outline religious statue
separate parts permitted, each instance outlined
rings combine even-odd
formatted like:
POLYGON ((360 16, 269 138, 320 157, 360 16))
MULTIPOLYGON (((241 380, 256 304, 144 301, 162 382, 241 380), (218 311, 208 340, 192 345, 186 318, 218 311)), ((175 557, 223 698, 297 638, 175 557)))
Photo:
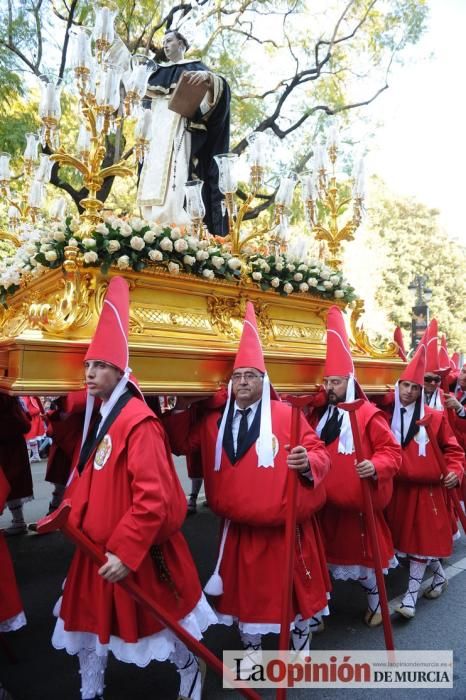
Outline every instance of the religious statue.
POLYGON ((160 63, 150 78, 147 92, 153 114, 151 143, 141 171, 137 200, 145 219, 165 224, 185 225, 191 222, 184 208, 184 186, 187 181, 197 179, 203 180, 203 196, 206 212, 204 221, 211 234, 226 235, 228 229, 227 218, 223 213, 222 196, 218 187, 218 170, 213 156, 229 151, 229 125, 230 91, 226 79, 212 72, 201 62, 183 58, 189 46, 185 37, 177 31, 169 31, 164 35, 163 46, 164 62, 160 63), (169 109, 169 99, 184 72, 187 85, 195 87, 204 84, 207 92, 194 116, 187 118, 169 109))

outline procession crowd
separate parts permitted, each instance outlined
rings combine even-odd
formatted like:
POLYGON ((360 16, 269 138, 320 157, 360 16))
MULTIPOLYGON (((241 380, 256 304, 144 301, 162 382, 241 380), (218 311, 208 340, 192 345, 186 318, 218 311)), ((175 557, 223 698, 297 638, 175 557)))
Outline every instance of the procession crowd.
MULTIPOLYGON (((33 496, 30 462, 47 454, 46 480, 54 484, 48 515, 69 501, 68 530, 81 533, 85 541, 77 546, 55 614, 57 619, 51 644, 79 658, 82 700, 103 698, 108 652, 120 660, 144 667, 153 660, 174 662, 180 677, 179 699, 200 700, 205 669, 199 657, 199 641, 210 624, 238 625, 244 652, 244 669, 252 669, 262 661, 262 635, 280 632, 283 618, 283 563, 288 556, 285 523, 290 506, 287 499, 289 479, 295 479, 296 496, 288 647, 300 651, 309 650, 313 633, 323 631, 334 579, 358 581, 367 594, 367 608, 360 614, 371 629, 384 623, 374 541, 384 574, 406 559, 409 580, 396 614, 410 620, 415 617, 419 592, 427 568, 433 576, 423 595, 430 601, 445 593, 448 582, 441 561, 451 554, 464 515, 466 426, 466 365, 448 356, 444 339, 440 344, 436 320, 431 321, 412 358, 403 368, 395 386, 367 397, 357 379, 342 312, 331 306, 327 316, 327 351, 320 390, 302 400, 303 410, 292 407, 294 396, 278 395, 268 376, 252 303, 248 302, 241 339, 228 385, 208 399, 185 398, 163 403, 156 397, 144 397, 129 367, 128 338, 129 293, 126 281, 116 276, 110 282, 101 317, 85 359, 85 390, 42 402, 37 398, 0 395, 0 512, 5 506, 11 513, 11 525, 0 534, 0 634, 19 629, 26 621, 7 544, 8 537, 27 533, 23 507, 33 496), (188 507, 175 470, 172 454, 185 455, 194 488, 188 504, 193 513, 202 478, 209 507, 221 518, 216 566, 203 590, 189 548, 180 530, 188 507), (132 597, 127 587, 138 586, 165 612, 165 624, 132 597), (86 549, 86 542, 97 546, 102 561, 97 565, 86 549), (369 524, 365 488, 370 494, 374 515, 373 526, 369 524), (172 630, 179 624, 189 634, 182 639, 172 630)), ((399 351, 404 360, 404 349, 398 335, 399 351)))

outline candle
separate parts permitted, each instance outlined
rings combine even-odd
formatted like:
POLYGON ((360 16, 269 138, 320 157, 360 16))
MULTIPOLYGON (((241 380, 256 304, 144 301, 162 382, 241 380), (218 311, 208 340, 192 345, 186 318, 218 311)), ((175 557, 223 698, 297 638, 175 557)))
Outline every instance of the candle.
POLYGON ((261 166, 265 165, 267 149, 269 144, 268 136, 262 132, 254 132, 247 139, 250 146, 249 159, 251 165, 261 166))
POLYGON ((11 177, 10 163, 11 155, 5 152, 0 154, 0 180, 8 181, 11 177))
POLYGON ((41 183, 48 183, 50 180, 53 163, 50 159, 48 155, 42 153, 40 157, 40 162, 35 174, 35 180, 41 183))
POLYGON ((38 154, 39 138, 36 133, 26 133, 26 147, 23 155, 25 160, 34 161, 38 160, 38 154))
POLYGON ((302 175, 300 179, 302 187, 302 197, 303 201, 315 200, 316 196, 314 181, 314 176, 312 172, 307 172, 302 175))
POLYGON ((280 183, 275 199, 276 204, 281 205, 287 208, 290 207, 292 200, 297 177, 295 173, 290 173, 286 176, 280 179, 280 183))
POLYGON ((238 158, 237 154, 230 153, 226 154, 221 154, 213 157, 216 162, 219 170, 219 188, 222 194, 230 194, 235 192, 237 188, 237 183, 236 166, 238 158))
POLYGON ((50 212, 51 217, 55 219, 63 219, 65 215, 66 211, 67 203, 65 197, 59 197, 52 201, 50 212))
POLYGON ((91 139, 91 135, 87 128, 85 124, 81 124, 79 130, 77 140, 77 150, 80 155, 83 154, 89 153, 90 149, 91 139))
POLYGON ((34 180, 31 184, 28 201, 29 205, 34 208, 40 208, 41 206, 43 194, 43 185, 41 181, 34 180))
POLYGON ((142 139, 146 140, 150 139, 151 135, 152 123, 152 113, 151 109, 144 109, 141 114, 138 120, 135 130, 135 137, 138 139, 142 139))

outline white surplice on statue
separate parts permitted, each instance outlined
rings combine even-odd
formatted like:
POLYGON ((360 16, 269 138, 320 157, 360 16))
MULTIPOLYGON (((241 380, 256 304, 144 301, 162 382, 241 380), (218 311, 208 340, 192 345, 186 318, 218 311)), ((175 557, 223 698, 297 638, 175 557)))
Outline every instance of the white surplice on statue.
MULTIPOLYGON (((186 225, 191 222, 184 208, 184 187, 189 178, 189 163, 191 151, 191 134, 186 128, 187 119, 168 109, 169 94, 163 94, 152 97, 152 136, 149 150, 142 169, 138 193, 138 203, 141 208, 142 216, 147 220, 163 224, 186 225)), ((200 106, 203 115, 213 108, 207 94, 200 106)))

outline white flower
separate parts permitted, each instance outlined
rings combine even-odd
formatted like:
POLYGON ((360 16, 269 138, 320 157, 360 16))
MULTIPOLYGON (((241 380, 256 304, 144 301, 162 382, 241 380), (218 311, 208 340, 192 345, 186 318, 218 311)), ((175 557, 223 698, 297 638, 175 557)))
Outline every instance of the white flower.
POLYGON ((262 273, 257 271, 255 272, 253 272, 252 275, 253 280, 258 281, 260 281, 262 278, 262 273))
POLYGON ((302 292, 306 292, 309 290, 309 286, 306 282, 302 282, 299 286, 299 290, 302 292))
POLYGON ((140 219, 135 217, 130 220, 129 223, 133 231, 140 232, 143 227, 147 225, 146 222, 140 219))
POLYGON ((130 241, 130 247, 137 251, 141 251, 145 246, 145 243, 142 237, 138 236, 133 236, 130 241))
POLYGON ((191 266, 195 264, 196 260, 197 259, 193 256, 189 255, 185 255, 183 258, 183 264, 187 266, 191 266))
POLYGON ((277 271, 282 271, 284 267, 283 263, 277 263, 276 262, 275 267, 277 271))
POLYGON ((283 287, 283 289, 286 294, 291 294, 289 293, 293 292, 293 286, 289 283, 285 283, 283 287))
POLYGON ((33 244, 28 244, 25 246, 25 250, 28 255, 34 255, 37 251, 37 250, 36 246, 32 243, 33 244))
POLYGON ((233 257, 228 260, 227 265, 230 269, 234 270, 236 269, 240 269, 242 264, 240 259, 236 257, 233 257))
POLYGON ((58 242, 61 242, 65 240, 65 235, 63 231, 58 230, 53 233, 53 239, 58 242))
POLYGON ((208 259, 209 258, 209 254, 207 251, 203 250, 199 250, 196 254, 196 257, 198 261, 203 261, 208 259))
POLYGON ((170 238, 166 237, 165 239, 164 237, 160 243, 160 247, 162 250, 171 252, 173 249, 173 244, 170 238))
POLYGON ((293 271, 297 268, 296 267, 295 265, 290 263, 291 264, 287 264, 287 269, 291 272, 295 272, 293 271))
POLYGON ((309 277, 307 280, 307 284, 311 287, 317 287, 318 283, 318 281, 317 279, 313 277, 309 277))
POLYGON ((330 281, 335 285, 339 284, 340 280, 340 276, 338 275, 331 275, 330 277, 330 281))
POLYGON ((107 248, 108 252, 112 254, 120 250, 121 246, 120 242, 114 239, 110 239, 107 244, 107 248))
POLYGON ((77 247, 78 245, 78 240, 76 238, 72 237, 71 237, 68 242, 69 247, 70 246, 74 246, 77 247))
POLYGON ((273 277, 270 283, 273 288, 278 288, 280 284, 280 279, 277 277, 273 277))
POLYGON ((163 254, 158 250, 153 250, 149 251, 149 258, 153 261, 158 262, 156 261, 161 261, 163 258, 163 254))
POLYGON ((146 244, 150 244, 149 245, 153 243, 156 237, 156 235, 154 231, 150 230, 146 232, 145 231, 143 238, 146 244))
POLYGON ((180 253, 181 253, 185 252, 188 248, 189 247, 187 241, 182 238, 180 238, 175 241, 174 246, 175 250, 180 253))
POLYGON ((130 261, 129 256, 125 255, 123 255, 118 258, 117 263, 119 269, 126 269, 129 267, 130 261))
POLYGON ((217 269, 219 269, 224 265, 225 261, 223 257, 214 255, 211 260, 213 266, 217 269))
POLYGON ((202 275, 208 279, 213 279, 215 276, 215 274, 213 270, 208 269, 204 269, 202 275))
POLYGON ((342 290, 335 290, 334 293, 334 297, 337 298, 343 298, 344 296, 344 291, 342 290))
POLYGON ((180 268, 179 264, 173 262, 169 262, 168 265, 168 270, 171 274, 175 274, 179 273, 180 269, 180 268))
POLYGON ((104 223, 99 223, 95 228, 95 232, 99 233, 103 235, 107 235, 109 233, 109 229, 107 227, 104 223))
POLYGON ((190 248, 197 250, 199 241, 193 236, 187 236, 185 240, 186 240, 190 248))
POLYGON ((328 280, 330 279, 331 273, 327 270, 322 270, 320 274, 322 279, 324 280, 328 280))
POLYGON ((85 253, 84 254, 83 258, 85 263, 93 263, 97 261, 98 260, 98 256, 97 252, 93 251, 89 251, 85 253))
POLYGON ((163 230, 163 227, 158 223, 152 223, 150 226, 150 230, 154 233, 156 237, 159 237, 163 230))
POLYGON ((49 250, 45 252, 45 259, 50 262, 53 262, 57 260, 57 253, 53 250, 49 250))
POLYGON ((120 233, 123 237, 128 237, 132 235, 133 231, 131 227, 125 222, 120 222, 117 228, 119 229, 120 233))
POLYGON ((303 271, 306 272, 307 270, 307 265, 303 263, 299 265, 298 268, 299 271, 303 271))
POLYGON ((333 283, 331 281, 325 280, 323 283, 324 288, 328 290, 333 288, 333 283))
POLYGON ((96 241, 94 238, 88 237, 82 240, 83 245, 87 248, 94 248, 96 245, 96 241))
POLYGON ((298 272, 294 274, 293 279, 298 282, 301 282, 303 278, 303 274, 298 272))
POLYGON ((50 244, 44 243, 40 245, 40 252, 43 253, 44 253, 50 250, 51 246, 50 244))
POLYGON ((176 227, 172 229, 170 233, 170 236, 172 240, 176 240, 180 238, 181 236, 181 232, 179 228, 177 227, 176 227))

